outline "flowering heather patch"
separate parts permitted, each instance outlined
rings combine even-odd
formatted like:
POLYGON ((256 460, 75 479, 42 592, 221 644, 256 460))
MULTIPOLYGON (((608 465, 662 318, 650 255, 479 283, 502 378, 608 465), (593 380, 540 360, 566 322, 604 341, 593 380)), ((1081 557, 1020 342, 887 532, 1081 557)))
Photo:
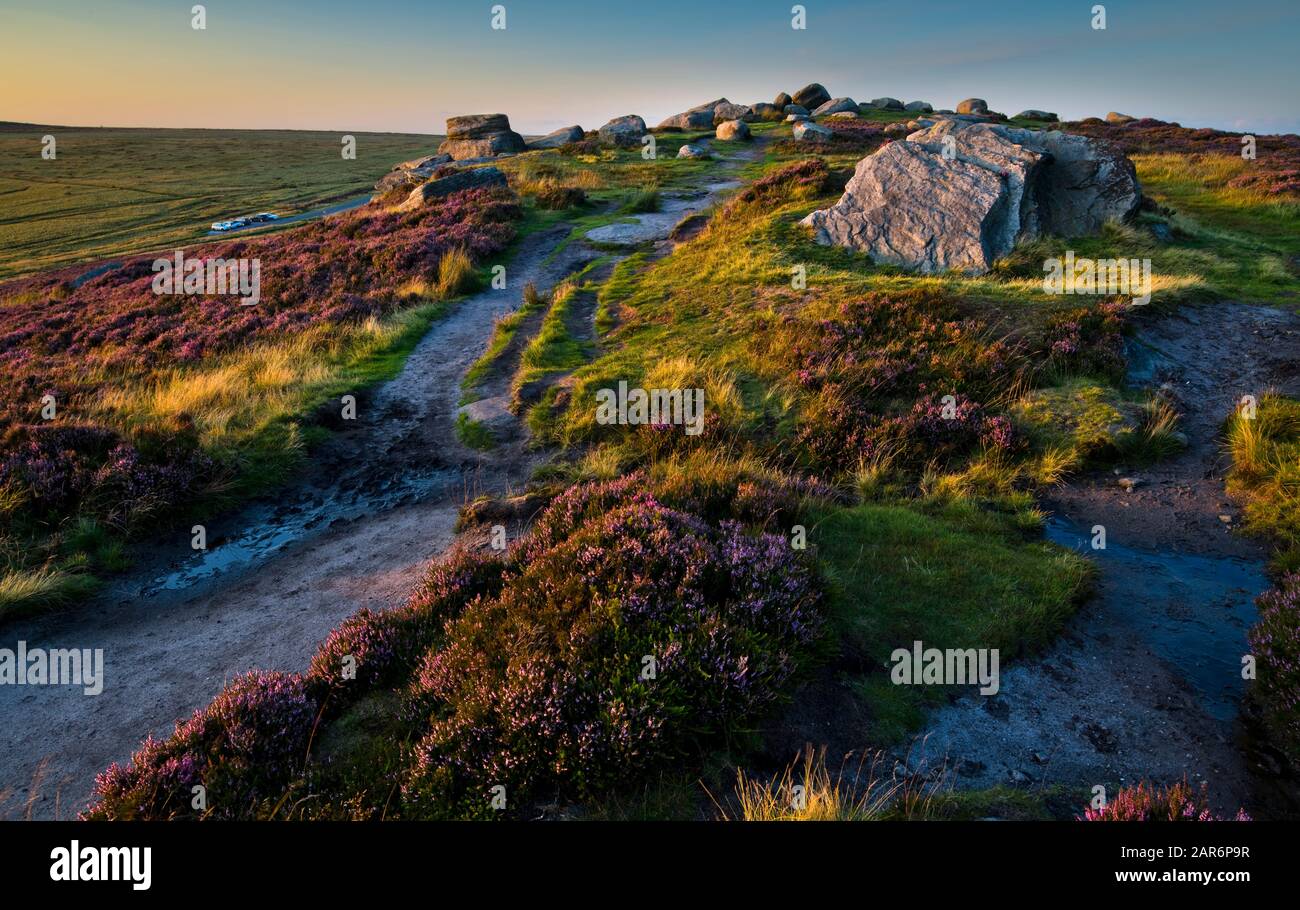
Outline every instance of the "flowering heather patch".
MULTIPOLYGON (((193 495, 214 473, 213 461, 197 449, 193 437, 184 427, 175 427, 175 435, 157 440, 147 455, 110 429, 91 424, 11 425, 0 439, 0 487, 17 491, 23 519, 28 522, 52 522, 80 506, 117 527, 128 528, 155 511, 193 495)), ((17 519, 17 514, 0 517, 0 528, 17 519)))
POLYGON ((993 423, 986 429, 984 412, 975 402, 990 399, 1006 387, 1025 363, 1021 348, 1005 340, 990 340, 984 323, 961 316, 952 302, 936 295, 870 295, 840 304, 831 318, 773 317, 768 331, 755 333, 756 360, 773 365, 796 382, 809 396, 797 440, 825 465, 844 471, 886 449, 901 457, 931 458, 936 454, 957 454, 984 440, 1000 447, 1013 445, 1009 424, 993 423), (944 395, 955 396, 958 420, 939 420, 944 395))
POLYGON ((118 525, 186 500, 212 478, 215 466, 195 449, 194 433, 186 426, 154 428, 125 439, 112 429, 87 423, 83 417, 103 390, 123 382, 143 382, 173 368, 261 342, 278 342, 311 329, 359 322, 400 308, 409 285, 438 283, 440 263, 450 251, 464 251, 476 262, 503 249, 512 238, 520 208, 507 190, 470 190, 406 213, 369 206, 270 237, 234 240, 203 247, 203 258, 255 258, 261 261, 261 301, 245 307, 234 296, 172 296, 153 293, 152 256, 134 258, 78 285, 68 271, 9 283, 0 289, 0 370, 6 375, 8 392, 0 402, 0 486, 16 488, 28 514, 45 522, 81 510, 118 525), (54 394, 61 422, 50 427, 38 418, 42 395, 54 394))
POLYGON ((172 736, 161 742, 148 738, 126 766, 115 763, 97 777, 91 805, 81 817, 96 820, 156 820, 200 816, 229 819, 247 816, 257 801, 278 795, 301 770, 318 709, 301 676, 277 672, 252 672, 235 680, 206 707, 176 727, 172 736), (205 815, 192 807, 194 785, 205 786, 208 810, 205 815))
POLYGON ((1260 621, 1249 631, 1248 638, 1257 663, 1256 678, 1250 692, 1262 707, 1265 721, 1274 741, 1294 763, 1300 764, 1300 575, 1290 574, 1282 578, 1277 587, 1262 594, 1256 602, 1260 612, 1260 621))
MULTIPOLYGON (((1143 782, 1136 786, 1122 787, 1102 809, 1087 809, 1081 819, 1088 821, 1171 821, 1224 821, 1219 817, 1215 816, 1209 807, 1204 783, 1199 792, 1193 791, 1185 780, 1165 788, 1143 782)), ((1232 820, 1243 821, 1252 820, 1242 809, 1232 820)))
POLYGON ((322 700, 331 695, 327 706, 333 713, 360 696, 381 687, 403 684, 450 620, 458 616, 467 604, 479 597, 494 597, 499 593, 509 570, 505 561, 498 556, 460 549, 434 564, 406 604, 393 610, 373 611, 363 608, 332 631, 313 657, 306 677, 310 691, 322 700), (344 672, 345 660, 349 656, 354 662, 355 678, 347 678, 344 672))
POLYGON ((505 785, 512 806, 543 793, 591 794, 679 756, 691 736, 717 732, 770 704, 795 669, 797 656, 819 634, 821 601, 811 569, 779 536, 750 533, 734 522, 714 529, 696 517, 668 508, 646 493, 631 493, 624 505, 604 507, 628 492, 623 480, 566 493, 539 522, 539 542, 520 549, 533 555, 496 599, 478 599, 448 625, 445 646, 430 651, 412 686, 413 701, 426 712, 427 732, 418 745, 404 795, 413 814, 476 813, 486 809, 490 786, 505 785), (646 656, 654 659, 653 678, 643 678, 646 656), (561 534, 574 521, 577 531, 561 534))
POLYGON ((787 165, 772 172, 753 182, 738 194, 730 205, 737 205, 773 201, 787 201, 817 197, 828 191, 830 180, 830 173, 824 160, 819 158, 807 158, 787 165))
POLYGON ((1117 377, 1122 376, 1126 366, 1123 344, 1124 320, 1124 303, 1114 302, 1094 307, 1082 307, 1058 314, 1049 321, 1046 351, 1051 365, 1074 373, 1117 377))
MULTIPOLYGON (((1115 142, 1126 154, 1167 154, 1241 157, 1243 134, 1207 129, 1189 129, 1176 123, 1147 118, 1120 125, 1094 118, 1067 123, 1062 126, 1068 131, 1115 142)), ((1275 196, 1300 194, 1300 136, 1293 134, 1256 136, 1256 160, 1250 161, 1247 171, 1229 182, 1229 186, 1246 189, 1256 189, 1275 196)))

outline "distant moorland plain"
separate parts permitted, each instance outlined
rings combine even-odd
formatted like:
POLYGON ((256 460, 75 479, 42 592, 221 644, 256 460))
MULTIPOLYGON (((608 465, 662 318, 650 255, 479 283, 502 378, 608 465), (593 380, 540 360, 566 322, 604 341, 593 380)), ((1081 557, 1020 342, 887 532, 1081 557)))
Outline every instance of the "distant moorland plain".
POLYGON ((13 125, 0 130, 0 158, 6 165, 0 180, 0 280, 65 265, 199 241, 214 221, 262 211, 292 214, 366 193, 395 162, 431 152, 438 144, 438 136, 356 133, 356 158, 343 159, 342 132, 72 128, 13 125), (42 137, 55 136, 55 159, 42 158, 42 137))

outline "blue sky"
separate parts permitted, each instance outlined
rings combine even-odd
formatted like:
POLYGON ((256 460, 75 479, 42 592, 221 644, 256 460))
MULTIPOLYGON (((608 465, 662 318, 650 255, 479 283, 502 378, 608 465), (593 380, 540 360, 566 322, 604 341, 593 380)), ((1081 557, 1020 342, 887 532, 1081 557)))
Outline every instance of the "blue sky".
POLYGON ((951 107, 961 98, 977 95, 1008 114, 1031 106, 1074 118, 1117 110, 1200 126, 1300 133, 1299 1, 1295 0, 1144 0, 1106 3, 1107 29, 1091 28, 1093 0, 860 2, 806 0, 807 30, 793 30, 789 0, 498 0, 506 9, 506 30, 490 29, 492 2, 398 0, 207 0, 207 30, 190 28, 192 0, 0 0, 0 119, 83 125, 296 128, 441 132, 447 115, 503 111, 522 132, 542 132, 573 122, 592 129, 613 116, 636 112, 651 121, 721 95, 748 104, 814 81, 860 101, 883 95, 951 107))

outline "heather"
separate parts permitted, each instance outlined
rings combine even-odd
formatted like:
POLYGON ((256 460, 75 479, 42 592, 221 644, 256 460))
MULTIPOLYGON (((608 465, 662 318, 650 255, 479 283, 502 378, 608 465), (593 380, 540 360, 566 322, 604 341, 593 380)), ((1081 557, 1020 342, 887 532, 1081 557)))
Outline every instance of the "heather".
POLYGON ((19 577, 47 560, 79 559, 68 539, 70 523, 91 522, 106 536, 135 534, 217 494, 227 504, 243 489, 275 483, 286 475, 304 448, 298 419, 328 395, 391 369, 389 352, 410 346, 435 314, 430 301, 446 300, 473 285, 476 266, 507 247, 521 211, 508 191, 466 191, 405 214, 374 205, 268 237, 232 240, 189 252, 190 257, 258 260, 261 264, 261 302, 245 307, 233 296, 175 296, 154 294, 152 256, 131 259, 79 284, 68 271, 17 281, 0 288, 0 363, 13 389, 0 408, 0 535, 11 541, 0 569, 19 577), (40 411, 52 403, 57 417, 46 421, 40 411))
POLYGON ((220 693, 207 707, 198 711, 187 721, 177 724, 174 732, 166 741, 146 740, 127 765, 114 764, 97 777, 93 804, 82 818, 102 820, 158 820, 189 816, 219 819, 244 818, 260 800, 278 794, 285 780, 302 769, 318 709, 301 676, 287 673, 253 672, 239 678, 220 693), (202 802, 194 788, 203 787, 202 802))
POLYGON ((1145 154, 1226 157, 1242 163, 1241 172, 1227 181, 1227 186, 1236 189, 1252 190, 1273 197, 1294 197, 1300 193, 1300 136, 1289 134, 1255 136, 1255 159, 1243 161, 1243 133, 1226 132, 1207 128, 1186 128, 1177 123, 1145 118, 1120 125, 1095 118, 1063 124, 1065 130, 1111 141, 1132 157, 1145 154))
POLYGON ((1262 594, 1257 600, 1261 618, 1248 634, 1252 654, 1256 659, 1255 680, 1251 686, 1251 696, 1259 705, 1271 739, 1287 756, 1293 764, 1300 764, 1300 576, 1289 574, 1281 578, 1276 587, 1262 594))
MULTIPOLYGON (((823 627, 822 589, 809 554, 792 552, 787 538, 731 517, 711 521, 660 500, 649 477, 638 474, 610 482, 576 485, 557 497, 539 518, 534 531, 504 555, 462 550, 433 565, 405 605, 388 611, 360 611, 323 642, 306 675, 254 674, 239 679, 164 742, 147 741, 127 766, 113 765, 99 779, 90 818, 259 817, 287 811, 307 817, 486 817, 492 786, 506 787, 508 816, 516 816, 538 799, 594 799, 690 757, 703 745, 723 742, 740 724, 773 707, 806 660, 823 627), (388 706, 387 731, 338 748, 339 735, 378 704, 388 706), (190 809, 189 788, 200 783, 208 789, 209 811, 190 809), (288 795, 299 810, 284 810, 288 795)), ((803 508, 790 494, 761 480, 736 475, 730 490, 760 508, 736 512, 748 516, 803 508)), ((665 491, 671 503, 722 503, 723 489, 693 490, 679 483, 665 491)))
MULTIPOLYGON (((1088 821, 1159 822, 1189 822, 1221 821, 1226 820, 1215 815, 1209 806, 1206 785, 1195 791, 1185 780, 1168 786, 1161 786, 1144 782, 1131 786, 1122 787, 1108 799, 1102 808, 1087 808, 1080 820, 1088 821)), ((1231 820, 1250 821, 1249 816, 1240 809, 1231 820)))

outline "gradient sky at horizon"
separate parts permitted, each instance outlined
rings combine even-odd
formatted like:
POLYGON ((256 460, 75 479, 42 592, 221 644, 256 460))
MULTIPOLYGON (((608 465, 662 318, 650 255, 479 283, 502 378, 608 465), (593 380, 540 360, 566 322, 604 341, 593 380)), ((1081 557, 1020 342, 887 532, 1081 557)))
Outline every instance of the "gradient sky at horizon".
POLYGON ((1106 3, 1108 29, 1091 29, 1093 0, 865 2, 861 0, 806 0, 807 30, 790 29, 790 0, 494 0, 507 7, 507 30, 490 29, 492 0, 207 0, 207 30, 191 29, 191 0, 0 0, 0 120, 83 126, 270 128, 441 133, 446 116, 503 111, 520 132, 540 133, 575 122, 589 129, 623 113, 639 113, 650 122, 718 96, 749 104, 813 81, 861 101, 884 95, 952 108, 960 98, 977 95, 1008 115, 1027 107, 1055 110, 1068 120, 1115 110, 1202 126, 1258 132, 1300 132, 1299 2, 1295 0, 1114 0, 1106 3))

